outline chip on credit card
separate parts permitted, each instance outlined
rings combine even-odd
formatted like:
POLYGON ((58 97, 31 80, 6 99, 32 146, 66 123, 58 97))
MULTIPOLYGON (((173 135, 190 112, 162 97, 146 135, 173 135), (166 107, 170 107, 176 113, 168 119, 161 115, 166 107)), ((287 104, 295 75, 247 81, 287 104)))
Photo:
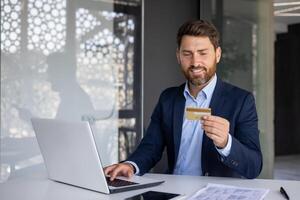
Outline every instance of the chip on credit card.
POLYGON ((202 120, 200 119, 204 116, 211 115, 211 108, 201 108, 187 107, 185 113, 186 111, 186 118, 189 120, 202 120))

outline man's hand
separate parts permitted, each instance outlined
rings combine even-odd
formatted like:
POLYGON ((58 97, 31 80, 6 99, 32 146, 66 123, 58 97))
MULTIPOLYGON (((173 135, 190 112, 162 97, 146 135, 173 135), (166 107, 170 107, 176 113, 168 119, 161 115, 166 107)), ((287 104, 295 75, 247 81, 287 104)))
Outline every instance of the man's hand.
POLYGON ((118 163, 120 164, 116 164, 108 166, 104 168, 104 172, 106 176, 110 176, 110 180, 112 181, 118 176, 124 176, 130 178, 134 173, 134 166, 129 163, 118 163))
POLYGON ((215 146, 222 149, 223 147, 224 149, 227 144, 228 140, 229 130, 230 123, 226 119, 216 116, 206 116, 202 117, 202 127, 208 137, 214 141, 215 146))

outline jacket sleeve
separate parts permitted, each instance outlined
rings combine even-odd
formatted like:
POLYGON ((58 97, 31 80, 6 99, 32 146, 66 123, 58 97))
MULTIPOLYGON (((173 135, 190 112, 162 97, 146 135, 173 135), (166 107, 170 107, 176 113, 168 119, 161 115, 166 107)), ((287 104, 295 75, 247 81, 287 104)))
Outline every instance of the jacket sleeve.
POLYGON ((243 103, 239 114, 237 120, 234 132, 232 139, 232 144, 230 154, 226 157, 222 157, 221 160, 223 163, 237 172, 241 175, 247 178, 256 178, 260 174, 262 167, 262 155, 260 147, 259 139, 258 122, 257 114, 253 95, 249 93, 245 98, 244 103, 243 103))
POLYGON ((157 105, 156 106, 151 117, 151 121, 149 126, 144 137, 143 138, 135 151, 131 154, 127 160, 130 161, 135 162, 139 168, 140 172, 139 175, 142 175, 148 172, 161 158, 165 145, 165 143, 161 126, 162 112, 162 98, 163 94, 162 94, 157 105))

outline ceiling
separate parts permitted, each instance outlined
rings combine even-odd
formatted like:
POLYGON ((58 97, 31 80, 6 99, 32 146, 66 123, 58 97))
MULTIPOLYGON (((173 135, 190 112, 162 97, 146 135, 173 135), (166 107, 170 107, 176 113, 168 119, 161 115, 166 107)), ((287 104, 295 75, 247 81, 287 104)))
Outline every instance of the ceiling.
MULTIPOLYGON (((280 33, 287 32, 288 25, 293 24, 300 23, 300 0, 273 0, 274 10, 274 33, 280 33)), ((223 3, 225 15, 237 18, 240 20, 248 21, 249 23, 257 21, 257 9, 258 1, 264 1, 262 0, 235 0, 225 1, 223 3)), ((214 0, 217 1, 219 0, 214 0)))
POLYGON ((275 32, 277 33, 286 32, 287 30, 287 25, 293 24, 300 23, 300 0, 274 0, 274 12, 275 32))

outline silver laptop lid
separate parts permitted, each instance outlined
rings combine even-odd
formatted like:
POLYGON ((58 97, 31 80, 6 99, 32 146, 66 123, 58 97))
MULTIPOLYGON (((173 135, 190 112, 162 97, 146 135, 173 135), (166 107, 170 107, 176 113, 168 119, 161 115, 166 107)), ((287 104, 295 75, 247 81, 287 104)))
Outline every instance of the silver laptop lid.
POLYGON ((56 181, 62 182, 97 191, 109 194, 110 193, 102 167, 100 159, 91 129, 88 122, 73 122, 51 119, 43 119, 33 118, 32 121, 33 126, 44 160, 48 173, 49 178, 56 181))

